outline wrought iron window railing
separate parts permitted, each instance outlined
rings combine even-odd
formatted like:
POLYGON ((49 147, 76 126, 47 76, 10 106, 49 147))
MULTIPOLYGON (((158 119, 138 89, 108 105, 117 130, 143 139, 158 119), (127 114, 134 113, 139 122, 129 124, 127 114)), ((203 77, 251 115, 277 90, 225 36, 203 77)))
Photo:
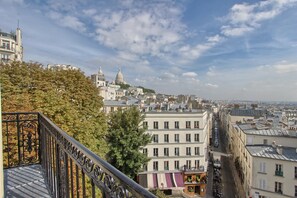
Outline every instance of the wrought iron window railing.
POLYGON ((275 170, 275 175, 278 176, 283 176, 283 171, 279 170, 275 170))
POLYGON ((95 197, 101 194, 104 197, 155 197, 155 196, 102 159, 63 131, 50 120, 41 113, 2 113, 2 127, 3 141, 4 167, 8 168, 36 164, 41 164, 50 192, 53 197, 95 197))

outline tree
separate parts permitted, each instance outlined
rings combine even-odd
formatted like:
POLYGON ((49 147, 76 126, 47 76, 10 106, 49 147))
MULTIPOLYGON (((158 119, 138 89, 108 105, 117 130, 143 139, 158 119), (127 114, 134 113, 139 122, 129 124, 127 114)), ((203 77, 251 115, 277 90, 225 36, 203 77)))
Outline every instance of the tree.
POLYGON ((147 163, 149 161, 148 157, 144 154, 139 151, 151 141, 151 136, 144 131, 146 130, 142 126, 144 119, 144 115, 140 113, 137 107, 130 107, 130 108, 113 112, 110 116, 109 124, 108 133, 107 137, 109 145, 109 151, 107 159, 110 163, 122 172, 131 178, 134 179, 143 164, 147 163))
POLYGON ((50 70, 46 69, 41 65, 37 63, 13 62, 10 64, 0 64, 0 81, 2 88, 2 103, 4 112, 13 112, 36 111, 41 112, 51 119, 55 124, 88 148, 100 156, 104 157, 108 151, 107 144, 105 140, 107 129, 106 118, 102 111, 103 103, 102 99, 98 94, 98 90, 92 82, 81 71, 73 70, 58 70, 60 69, 50 70))

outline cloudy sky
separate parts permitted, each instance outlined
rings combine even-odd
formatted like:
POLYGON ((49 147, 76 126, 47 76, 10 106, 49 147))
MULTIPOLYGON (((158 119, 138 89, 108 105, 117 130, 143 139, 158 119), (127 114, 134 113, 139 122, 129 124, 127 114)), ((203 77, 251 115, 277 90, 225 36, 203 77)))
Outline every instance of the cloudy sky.
POLYGON ((203 1, 193 0, 108 0, 0 0, 0 30, 9 32, 17 27, 18 20, 23 33, 24 61, 35 61, 45 64, 70 64, 78 67, 88 75, 98 72, 100 65, 108 81, 113 81, 120 66, 126 82, 133 85, 141 85, 155 90, 162 93, 173 94, 194 94, 203 98, 216 99, 229 99, 283 101, 297 101, 297 0, 270 0, 266 1, 212 0, 203 1))

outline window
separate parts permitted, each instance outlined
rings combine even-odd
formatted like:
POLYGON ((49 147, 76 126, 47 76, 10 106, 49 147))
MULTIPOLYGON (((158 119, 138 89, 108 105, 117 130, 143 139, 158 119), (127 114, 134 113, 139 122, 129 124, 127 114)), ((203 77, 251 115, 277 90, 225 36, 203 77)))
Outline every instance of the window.
POLYGON ((186 142, 191 142, 191 134, 186 134, 186 142))
POLYGON ((187 169, 191 169, 191 160, 186 160, 186 167, 187 169))
POLYGON ((194 136, 195 142, 199 142, 199 134, 195 134, 194 136))
POLYGON ((143 122, 143 128, 146 129, 148 128, 148 122, 144 121, 146 122, 143 122))
POLYGON ((153 164, 153 169, 154 171, 158 171, 158 161, 154 161, 153 164))
POLYGON ((158 122, 156 121, 154 121, 154 129, 158 129, 158 122))
POLYGON ((199 160, 195 160, 195 168, 198 169, 199 169, 200 163, 200 161, 199 160))
POLYGON ((264 139, 263 142, 264 145, 267 145, 268 143, 267 139, 264 139))
POLYGON ((147 152, 148 152, 147 148, 144 148, 143 150, 143 154, 147 156, 147 152))
POLYGON ((266 187, 266 181, 264 179, 260 179, 259 182, 259 187, 260 189, 264 189, 265 191, 266 187))
POLYGON ((295 179, 297 179, 297 167, 295 167, 295 173, 294 176, 295 174, 295 179))
POLYGON ((194 128, 199 128, 199 121, 194 121, 194 128))
POLYGON ((186 127, 187 129, 191 128, 191 122, 190 121, 186 121, 186 127))
POLYGON ((169 129, 169 123, 170 122, 166 121, 164 123, 164 129, 169 129))
POLYGON ((179 170, 179 161, 174 161, 174 168, 177 170, 179 170))
POLYGON ((264 162, 260 162, 260 171, 258 172, 266 173, 266 163, 264 162))
POLYGON ((157 158, 158 154, 158 148, 154 148, 153 151, 153 156, 156 156, 157 158))
POLYGON ((275 182, 275 192, 283 194, 282 193, 282 183, 278 182, 275 182))
POLYGON ((191 147, 186 147, 186 155, 191 155, 191 147))
POLYGON ((179 129, 179 121, 175 121, 175 129, 179 129))
POLYGON ((147 171, 147 164, 144 164, 143 167, 143 171, 147 171))
POLYGON ((275 175, 278 176, 283 176, 283 174, 282 165, 280 164, 276 164, 275 175))
POLYGON ((195 147, 195 155, 200 155, 200 148, 199 147, 195 147))
POLYGON ((164 134, 164 142, 168 143, 169 141, 169 135, 168 134, 164 134))
POLYGON ((175 134, 175 142, 179 142, 179 134, 175 134))
POLYGON ((295 186, 295 197, 297 197, 297 186, 295 186))
POLYGON ((159 135, 155 134, 153 136, 153 141, 154 143, 158 143, 158 136, 159 135))
POLYGON ((164 170, 169 170, 169 161, 164 161, 164 170))
POLYGON ((164 156, 169 156, 169 148, 164 148, 164 156))
POLYGON ((179 156, 179 148, 177 146, 175 149, 175 156, 179 156))

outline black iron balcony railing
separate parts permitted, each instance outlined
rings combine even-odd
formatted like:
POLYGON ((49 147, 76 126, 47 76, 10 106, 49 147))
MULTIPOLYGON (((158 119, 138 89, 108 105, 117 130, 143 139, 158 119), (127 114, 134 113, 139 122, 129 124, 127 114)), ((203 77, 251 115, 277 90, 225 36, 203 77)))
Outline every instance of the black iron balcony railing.
POLYGON ((275 170, 275 175, 278 176, 283 176, 283 171, 279 170, 275 170))
POLYGON ((4 166, 6 169, 14 167, 36 164, 41 164, 50 193, 52 197, 95 197, 100 194, 104 197, 156 197, 129 178, 74 139, 68 135, 42 114, 38 113, 3 113, 2 116, 4 166))

